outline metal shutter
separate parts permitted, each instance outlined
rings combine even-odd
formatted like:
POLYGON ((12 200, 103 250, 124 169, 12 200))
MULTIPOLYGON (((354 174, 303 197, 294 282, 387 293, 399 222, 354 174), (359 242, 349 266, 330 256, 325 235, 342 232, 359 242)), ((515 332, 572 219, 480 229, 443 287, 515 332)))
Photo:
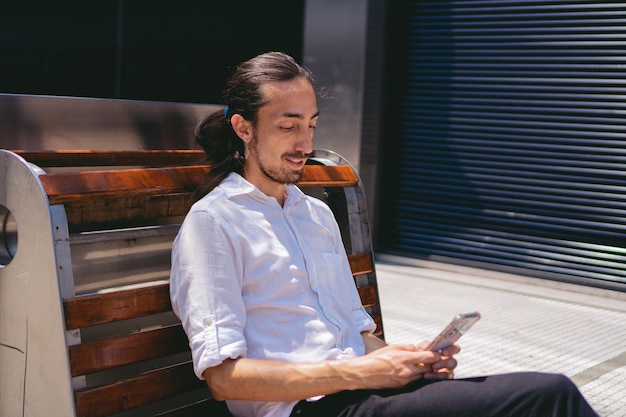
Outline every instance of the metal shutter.
POLYGON ((384 149, 378 239, 379 251, 495 269, 531 275, 626 290, 626 3, 601 1, 433 1, 395 1, 389 3, 383 143, 384 149))

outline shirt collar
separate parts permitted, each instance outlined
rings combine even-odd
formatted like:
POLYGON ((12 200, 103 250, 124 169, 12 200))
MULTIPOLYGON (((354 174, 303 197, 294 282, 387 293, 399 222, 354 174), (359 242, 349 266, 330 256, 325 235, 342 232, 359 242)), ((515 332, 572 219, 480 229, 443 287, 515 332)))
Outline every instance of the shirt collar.
MULTIPOLYGON (((255 186, 242 177, 241 175, 235 172, 231 172, 222 182, 219 186, 224 192, 228 198, 235 197, 241 195, 260 196, 264 198, 269 198, 266 194, 261 191, 255 186)), ((290 184, 286 186, 287 198, 284 206, 290 205, 295 203, 304 197, 304 193, 294 184, 290 184)))

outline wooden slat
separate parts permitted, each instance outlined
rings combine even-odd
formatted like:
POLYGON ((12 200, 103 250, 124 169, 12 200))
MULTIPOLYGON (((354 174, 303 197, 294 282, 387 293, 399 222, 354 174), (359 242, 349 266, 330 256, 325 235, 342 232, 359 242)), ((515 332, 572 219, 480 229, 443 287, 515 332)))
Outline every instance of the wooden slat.
MULTIPOLYGON (((209 170, 209 166, 189 166, 181 167, 134 169, 123 169, 100 171, 87 171, 41 175, 40 179, 51 204, 59 204, 76 201, 84 201, 111 198, 129 198, 139 195, 164 195, 174 193, 188 193, 194 191, 203 180, 209 170)), ((302 179, 297 183, 301 187, 339 187, 354 186, 359 182, 356 173, 348 166, 315 166, 311 165, 304 168, 302 179)))
MULTIPOLYGON (((374 268, 372 255, 369 251, 365 253, 361 253, 348 255, 348 258, 353 276, 355 276, 372 272, 374 268)), ((359 287, 358 290, 363 306, 366 307, 374 306, 379 304, 377 290, 376 286, 371 285, 359 287)))
MULTIPOLYGON (((115 166, 159 166, 197 165, 202 164, 205 157, 204 151, 198 150, 48 150, 36 151, 14 150, 14 152, 30 162, 41 167, 91 167, 100 166, 104 167, 115 166)), ((326 183, 330 186, 355 186, 358 182, 358 178, 350 166, 332 166, 308 165, 300 183, 301 187, 322 186, 326 183)))
POLYGON ((377 327, 374 333, 377 336, 383 339, 384 341, 383 327, 382 316, 379 314, 374 314, 376 315, 372 315, 372 317, 377 327))
POLYGON ((359 178, 355 172, 351 167, 346 165, 341 166, 308 165, 304 167, 303 175, 301 179, 297 184, 300 188, 315 187, 350 187, 358 185, 359 178))
POLYGON ((361 300, 361 302, 364 307, 370 307, 379 304, 378 299, 377 290, 375 286, 369 285, 370 286, 361 287, 357 289, 361 300))
POLYGON ((64 306, 66 325, 67 330, 102 324, 158 313, 172 310, 169 294, 169 284, 158 285, 80 297, 64 301, 64 306))
POLYGON ((42 175, 40 179, 49 199, 50 204, 60 204, 69 202, 97 200, 110 198, 117 199, 130 198, 138 196, 151 196, 193 192, 203 180, 209 170, 209 166, 191 166, 187 167, 150 168, 142 169, 125 169, 101 171, 88 171, 42 175))
POLYGON ((28 161, 42 168, 51 167, 69 167, 122 166, 165 166, 196 165, 201 164, 205 157, 204 151, 198 150, 50 150, 34 151, 14 150, 13 152, 21 156, 28 161))
MULTIPOLYGON (((32 163, 41 167, 90 167, 99 166, 103 167, 118 166, 154 166, 158 167, 188 165, 202 165, 205 157, 204 151, 198 150, 56 150, 34 151, 14 150, 14 152, 32 163)), ((333 166, 307 165, 299 185, 303 187, 333 186, 337 187, 344 186, 355 186, 358 182, 358 177, 350 166, 333 166)))
POLYGON ((369 251, 365 253, 360 253, 348 255, 348 259, 350 264, 351 271, 354 276, 372 272, 374 269, 372 255, 369 251))
POLYGON ((69 347, 69 353, 72 377, 88 374, 151 359, 188 351, 189 347, 186 335, 180 324, 172 326, 110 338, 90 343, 69 347))
MULTIPOLYGON (((101 417, 133 408, 206 386, 205 382, 200 380, 195 376, 191 362, 142 374, 138 376, 121 380, 111 384, 82 390, 75 392, 76 411, 78 417, 101 417)), ((207 396, 210 395, 207 387, 207 396)))
POLYGON ((127 225, 134 221, 141 226, 151 224, 162 224, 155 219, 186 215, 194 202, 191 191, 186 193, 175 193, 159 195, 137 195, 124 198, 104 199, 93 199, 68 202, 64 203, 67 220, 71 231, 96 229, 96 224, 112 224, 117 228, 121 224, 127 225))

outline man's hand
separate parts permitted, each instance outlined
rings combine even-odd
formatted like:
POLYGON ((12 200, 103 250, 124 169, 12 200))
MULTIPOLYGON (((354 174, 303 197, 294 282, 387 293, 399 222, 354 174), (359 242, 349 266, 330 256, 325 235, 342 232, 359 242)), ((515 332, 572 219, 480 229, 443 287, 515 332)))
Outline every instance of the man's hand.
MULTIPOLYGON (((430 341, 424 341, 417 346, 417 350, 413 345, 401 346, 396 346, 389 349, 393 353, 397 348, 405 354, 397 357, 401 360, 407 355, 410 355, 408 365, 413 368, 414 373, 405 370, 404 373, 408 375, 408 379, 401 378, 390 386, 401 386, 413 380, 421 378, 430 379, 452 379, 454 376, 454 370, 457 365, 457 361, 452 357, 460 351, 460 345, 454 344, 439 352, 439 360, 431 363, 430 358, 423 361, 414 366, 416 358, 406 351, 416 351, 425 352, 430 341)), ((370 333, 362 333, 366 348, 367 356, 371 355, 375 358, 374 351, 388 347, 385 342, 370 333)), ((392 355, 392 353, 385 351, 385 355, 392 355)), ((389 375, 387 375, 387 382, 389 382, 389 375)))
POLYGON ((456 365, 456 361, 450 356, 444 358, 440 352, 426 351, 415 345, 393 345, 379 348, 361 357, 350 359, 354 363, 349 368, 350 374, 345 376, 359 388, 369 389, 402 387, 411 382, 423 378, 433 378, 442 379, 449 374, 456 365))
MULTIPOLYGON (((454 379, 454 370, 457 366, 457 362, 453 356, 459 353, 461 349, 458 344, 454 344, 438 352, 441 354, 441 360, 432 364, 432 371, 424 374, 424 378, 429 379, 454 379)), ((418 345, 419 350, 424 350, 429 345, 429 341, 424 341, 418 345)))

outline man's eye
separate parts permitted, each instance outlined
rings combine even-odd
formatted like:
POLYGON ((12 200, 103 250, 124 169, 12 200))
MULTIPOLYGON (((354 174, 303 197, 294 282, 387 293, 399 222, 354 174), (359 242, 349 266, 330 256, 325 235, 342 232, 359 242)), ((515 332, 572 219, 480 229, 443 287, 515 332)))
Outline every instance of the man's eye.
POLYGON ((281 126, 279 127, 281 130, 288 131, 289 131, 293 129, 293 126, 281 126))

